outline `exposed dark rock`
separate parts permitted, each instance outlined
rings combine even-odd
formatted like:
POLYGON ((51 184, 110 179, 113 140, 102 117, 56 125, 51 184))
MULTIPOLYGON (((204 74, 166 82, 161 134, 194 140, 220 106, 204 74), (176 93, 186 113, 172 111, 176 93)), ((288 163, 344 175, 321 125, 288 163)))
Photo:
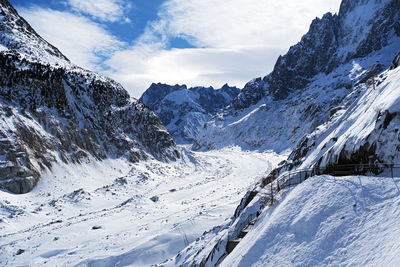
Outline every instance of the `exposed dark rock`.
POLYGON ((398 53, 395 58, 394 58, 390 67, 390 70, 396 69, 400 64, 400 53, 398 53))
POLYGON ((254 198, 257 194, 257 191, 248 191, 245 196, 241 199, 241 203, 239 205, 236 209, 234 213, 234 217, 238 217, 239 215, 248 205, 254 198))
POLYGON ((237 110, 244 109, 249 107, 252 105, 256 104, 265 96, 266 90, 265 86, 266 86, 265 82, 260 78, 257 78, 247 83, 240 94, 233 100, 230 106, 237 110))
POLYGON ((18 249, 18 252, 17 250, 16 255, 20 255, 24 253, 26 251, 23 249, 18 249))
POLYGON ((155 203, 159 201, 159 197, 158 196, 154 196, 149 199, 155 203))
MULTIPOLYGON (((393 37, 393 30, 394 28, 396 36, 400 36, 400 32, 398 32, 400 17, 399 11, 400 9, 400 1, 396 0, 392 0, 386 5, 379 9, 366 38, 364 38, 357 48, 355 54, 350 57, 353 58, 363 57, 386 46, 391 38, 393 37)), ((372 2, 364 0, 362 1, 352 1, 355 2, 372 2)))
POLYGON ((333 15, 327 12, 322 19, 316 18, 312 23, 308 32, 301 40, 298 44, 290 48, 287 54, 278 58, 272 73, 264 79, 269 85, 269 91, 275 98, 280 99, 287 97, 290 92, 304 88, 309 82, 309 80, 317 74, 323 72, 328 73, 332 71, 339 63, 335 56, 337 50, 339 45, 340 23, 337 15, 333 15))

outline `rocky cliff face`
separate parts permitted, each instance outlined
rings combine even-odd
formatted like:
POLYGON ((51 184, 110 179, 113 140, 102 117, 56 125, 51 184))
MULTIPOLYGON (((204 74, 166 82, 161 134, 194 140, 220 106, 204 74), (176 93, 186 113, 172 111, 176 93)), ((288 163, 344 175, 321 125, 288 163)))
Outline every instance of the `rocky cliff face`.
POLYGON ((313 131, 315 127, 329 118, 329 113, 352 89, 357 84, 367 78, 369 72, 377 67, 387 66, 393 58, 398 49, 396 45, 400 37, 399 24, 399 1, 391 0, 343 1, 339 14, 335 15, 328 13, 321 18, 317 18, 312 22, 308 33, 304 35, 300 42, 290 48, 287 54, 278 58, 272 73, 263 78, 258 78, 248 83, 239 95, 232 102, 228 107, 208 121, 195 142, 195 147, 199 149, 217 148, 233 144, 244 146, 250 149, 276 149, 281 150, 290 149, 306 134, 313 131), (282 122, 276 118, 287 118, 291 123, 282 122), (278 136, 282 137, 281 146, 277 147, 278 136))
POLYGON ((133 162, 151 157, 161 160, 175 160, 179 155, 173 140, 156 115, 139 101, 130 98, 127 92, 115 81, 75 66, 55 48, 42 39, 18 14, 7 1, 1 0, 1 8, 0 29, 1 33, 0 46, 0 186, 15 193, 27 193, 34 187, 44 170, 51 170, 52 164, 57 161, 68 163, 79 163, 90 158, 101 159, 124 157, 133 162))
POLYGON ((204 124, 211 116, 224 108, 237 96, 240 91, 238 88, 225 85, 221 88, 216 90, 211 87, 201 87, 187 88, 186 85, 178 85, 172 86, 158 83, 160 84, 152 84, 144 93, 140 99, 143 103, 150 107, 159 117, 173 137, 179 143, 192 143, 196 137, 201 128, 203 128, 204 124))

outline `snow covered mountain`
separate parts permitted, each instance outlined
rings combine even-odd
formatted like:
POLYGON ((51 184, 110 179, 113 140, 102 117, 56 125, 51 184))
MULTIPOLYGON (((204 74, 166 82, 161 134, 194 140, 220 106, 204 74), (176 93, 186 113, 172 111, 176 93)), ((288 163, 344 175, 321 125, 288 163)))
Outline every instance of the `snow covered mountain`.
MULTIPOLYGON (((184 147, 179 150, 158 117, 145 105, 134 99, 116 82, 73 65, 61 53, 38 36, 5 0, 1 0, 1 41, 0 51, 0 186, 18 193, 29 191, 37 183, 29 194, 16 195, 0 189, 0 265, 69 266, 166 266, 332 266, 345 265, 368 266, 399 266, 400 178, 383 179, 391 172, 377 172, 380 178, 364 176, 333 177, 322 168, 344 164, 369 164, 384 168, 399 161, 400 134, 400 35, 399 18, 400 2, 396 0, 343 0, 338 16, 330 14, 313 21, 309 32, 279 60, 270 75, 250 81, 228 106, 209 120, 193 145, 197 149, 222 148, 218 150, 196 152, 184 147), (296 186, 287 186, 288 177, 299 178, 291 173, 305 168, 314 175, 296 186), (235 144, 250 150, 233 147, 221 148, 235 144)), ((191 142, 203 118, 223 107, 212 88, 192 88, 154 84, 141 99, 168 121, 180 142, 191 142)), ((237 89, 225 88, 232 99, 237 89)), ((358 174, 369 174, 361 168, 358 174)))
POLYGON ((226 84, 221 88, 216 90, 211 87, 199 87, 189 88, 185 85, 178 85, 172 86, 164 84, 155 84, 153 83, 143 94, 140 100, 154 111, 160 118, 163 123, 174 138, 177 143, 192 143, 197 136, 199 131, 203 128, 205 122, 213 115, 227 106, 239 94, 240 90, 235 87, 231 87, 226 84))
POLYGON ((304 135, 309 133, 329 118, 331 111, 336 109, 339 104, 353 89, 356 85, 369 79, 373 73, 379 73, 388 65, 398 51, 400 33, 399 12, 399 2, 387 0, 378 1, 352 0, 344 0, 341 5, 339 15, 329 13, 313 21, 308 32, 299 43, 291 47, 286 55, 279 57, 272 73, 262 79, 258 78, 250 81, 228 107, 208 121, 205 127, 199 134, 194 147, 198 149, 207 149, 218 148, 234 144, 251 149, 272 149, 276 151, 282 151, 293 148, 304 135))
POLYGON ((52 168, 53 163, 59 161, 66 163, 80 163, 92 158, 99 160, 124 157, 133 162, 151 157, 161 160, 175 160, 179 155, 173 140, 156 115, 136 99, 131 99, 128 93, 115 81, 75 66, 60 52, 40 37, 6 0, 1 0, 0 5, 0 125, 0 186, 16 193, 26 193, 35 186, 43 172, 52 168))

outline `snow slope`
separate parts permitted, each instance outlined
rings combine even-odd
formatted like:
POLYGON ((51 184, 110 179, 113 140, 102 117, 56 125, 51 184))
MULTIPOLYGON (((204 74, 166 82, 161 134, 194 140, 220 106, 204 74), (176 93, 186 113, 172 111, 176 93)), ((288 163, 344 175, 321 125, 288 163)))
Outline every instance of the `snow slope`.
POLYGON ((224 260, 220 266, 321 266, 400 266, 400 230, 398 221, 400 217, 400 179, 365 177, 354 176, 339 178, 328 176, 319 176, 307 180, 288 193, 277 205, 269 208, 263 213, 253 229, 244 238, 230 255, 224 260))
POLYGON ((181 152, 182 156, 177 162, 165 163, 155 160, 133 163, 124 159, 86 162, 79 165, 56 164, 51 172, 46 173, 35 188, 29 193, 22 195, 14 195, 0 190, 0 266, 22 266, 148 266, 159 263, 173 256, 208 230, 229 220, 243 195, 249 188, 267 172, 276 166, 284 157, 271 152, 265 153, 248 152, 235 148, 206 152, 190 152, 184 147, 181 152), (19 249, 25 250, 22 254, 16 255, 19 249))

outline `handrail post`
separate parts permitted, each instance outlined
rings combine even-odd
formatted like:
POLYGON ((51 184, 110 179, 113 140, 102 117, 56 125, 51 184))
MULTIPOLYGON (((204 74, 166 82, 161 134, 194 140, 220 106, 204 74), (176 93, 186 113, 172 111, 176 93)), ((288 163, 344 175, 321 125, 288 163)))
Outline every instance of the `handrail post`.
POLYGON ((391 172, 392 180, 394 178, 393 171, 393 163, 389 166, 391 166, 391 172))
POLYGON ((271 205, 273 205, 273 181, 271 181, 270 185, 271 189, 270 187, 271 193, 271 205))

